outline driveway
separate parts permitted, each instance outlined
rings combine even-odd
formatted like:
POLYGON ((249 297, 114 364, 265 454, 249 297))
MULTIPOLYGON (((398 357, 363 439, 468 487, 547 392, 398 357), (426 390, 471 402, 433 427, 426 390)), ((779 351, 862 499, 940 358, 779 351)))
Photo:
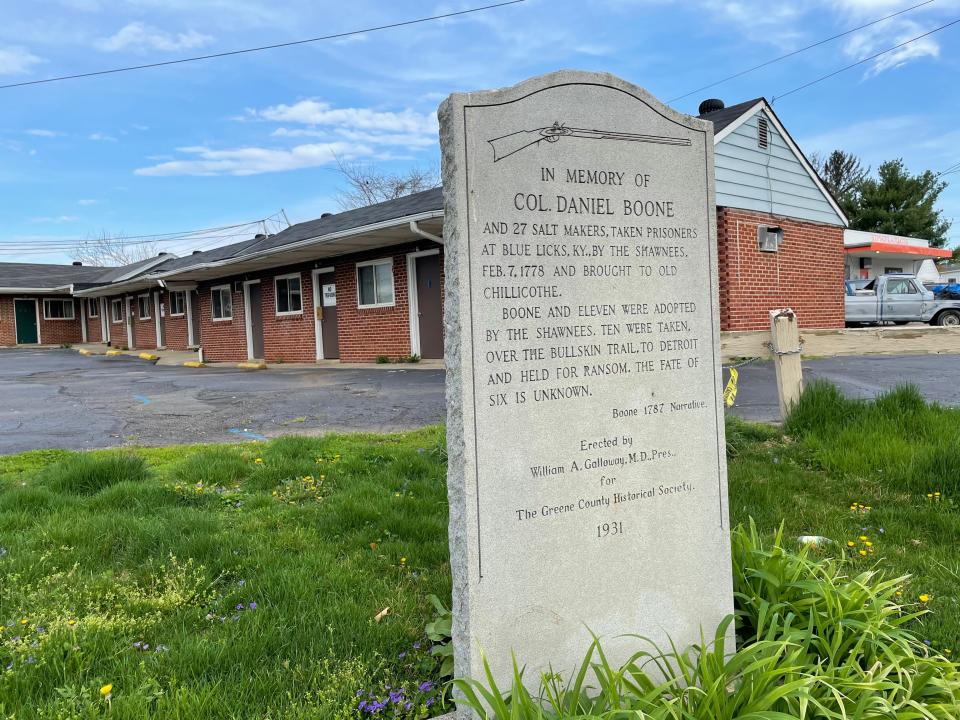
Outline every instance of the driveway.
MULTIPOLYGON (((947 405, 960 405, 960 356, 943 354, 914 356, 871 356, 841 357, 803 361, 803 372, 805 384, 817 379, 829 380, 850 397, 869 398, 902 384, 911 384, 917 387, 927 400, 947 405)), ((775 382, 775 372, 772 362, 758 362, 741 367, 736 402, 731 412, 747 420, 767 422, 781 420, 775 382)), ((723 382, 730 376, 724 370, 723 382)))
POLYGON ((0 351, 0 455, 40 448, 99 448, 130 444, 154 446, 181 443, 236 441, 290 433, 317 434, 332 431, 398 431, 444 421, 445 417, 443 370, 390 368, 360 369, 287 368, 263 371, 244 371, 233 368, 190 368, 157 365, 131 357, 85 357, 72 350, 42 349, 4 349, 0 351))

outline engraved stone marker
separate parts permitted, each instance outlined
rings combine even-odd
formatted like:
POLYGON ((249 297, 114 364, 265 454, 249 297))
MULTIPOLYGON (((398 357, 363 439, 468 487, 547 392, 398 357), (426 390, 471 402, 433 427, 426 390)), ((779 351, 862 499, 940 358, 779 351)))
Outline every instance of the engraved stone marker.
POLYGON ((590 644, 590 630, 601 635, 612 662, 619 663, 641 647, 631 632, 685 647, 707 636, 733 611, 720 367, 712 124, 668 109, 642 89, 609 75, 561 71, 497 91, 452 95, 440 108, 445 203, 446 331, 450 519, 456 676, 482 678, 481 649, 497 677, 508 688, 513 652, 533 687, 548 664, 568 677, 590 644))

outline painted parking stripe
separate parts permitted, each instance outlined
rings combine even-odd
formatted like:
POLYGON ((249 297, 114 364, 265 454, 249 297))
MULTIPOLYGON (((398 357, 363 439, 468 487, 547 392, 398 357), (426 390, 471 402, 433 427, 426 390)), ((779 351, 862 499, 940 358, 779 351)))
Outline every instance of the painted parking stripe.
POLYGON ((248 438, 253 440, 266 441, 267 437, 257 433, 247 430, 239 428, 229 428, 228 432, 248 438))

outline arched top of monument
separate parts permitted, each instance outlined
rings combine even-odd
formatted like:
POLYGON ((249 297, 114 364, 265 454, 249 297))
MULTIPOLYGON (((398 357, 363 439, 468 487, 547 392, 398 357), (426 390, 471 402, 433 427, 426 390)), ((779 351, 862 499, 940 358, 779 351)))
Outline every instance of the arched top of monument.
POLYGON ((692 130, 713 134, 713 123, 677 111, 663 103, 643 88, 609 73, 574 70, 559 70, 527 79, 515 85, 497 89, 453 94, 441 104, 438 112, 442 114, 452 109, 449 105, 454 104, 459 106, 511 104, 546 90, 574 85, 587 85, 608 88, 631 96, 668 121, 692 130))

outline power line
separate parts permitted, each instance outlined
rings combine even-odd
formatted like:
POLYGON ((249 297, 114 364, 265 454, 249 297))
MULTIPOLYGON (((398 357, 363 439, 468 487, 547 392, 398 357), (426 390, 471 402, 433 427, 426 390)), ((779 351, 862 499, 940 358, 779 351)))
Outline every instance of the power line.
POLYGON ((465 15, 525 2, 527 0, 506 0, 506 1, 473 8, 361 29, 287 42, 171 60, 54 77, 1 85, 0 90, 70 80, 173 65, 238 55, 307 44, 418 24, 465 15))
POLYGON ((913 6, 871 21, 859 26, 816 42, 799 49, 749 68, 708 84, 667 101, 670 104, 710 88, 724 83, 804 52, 811 49, 879 23, 929 4, 936 0, 927 0, 913 6))
POLYGON ((874 54, 861 60, 834 71, 797 87, 780 95, 771 98, 771 104, 776 100, 781 99, 792 94, 858 66, 931 35, 954 25, 960 22, 960 17, 947 23, 908 40, 874 54))

